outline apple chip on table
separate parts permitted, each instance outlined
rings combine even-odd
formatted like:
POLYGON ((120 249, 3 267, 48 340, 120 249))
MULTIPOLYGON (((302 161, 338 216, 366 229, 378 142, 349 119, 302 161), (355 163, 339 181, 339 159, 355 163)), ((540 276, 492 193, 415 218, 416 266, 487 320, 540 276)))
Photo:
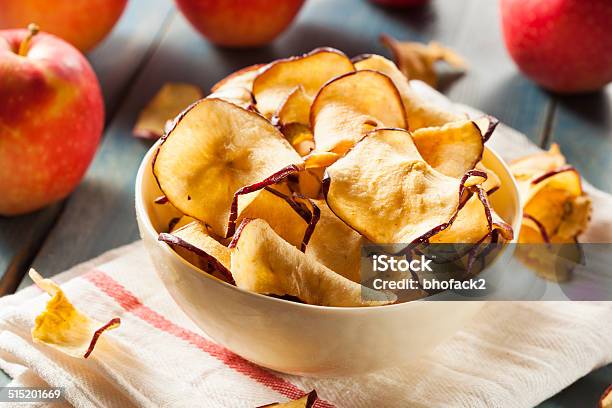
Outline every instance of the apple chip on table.
POLYGON ((45 344, 63 353, 76 358, 88 358, 93 351, 97 343, 104 332, 117 328, 121 323, 119 318, 114 318, 105 323, 96 321, 75 308, 58 285, 50 279, 45 279, 32 268, 28 274, 36 285, 51 297, 46 306, 45 310, 36 317, 34 327, 31 333, 34 342, 45 344))
POLYGON ((406 78, 392 61, 380 56, 366 55, 352 61, 340 51, 325 48, 300 56, 249 67, 225 78, 213 87, 213 93, 182 112, 159 144, 152 171, 167 202, 182 214, 181 227, 162 231, 159 237, 193 265, 216 278, 249 291, 324 306, 377 306, 395 302, 393 294, 371 290, 361 285, 361 250, 366 243, 393 244, 461 243, 474 246, 486 240, 511 240, 513 231, 492 209, 487 197, 499 187, 499 178, 480 163, 486 142, 498 123, 491 117, 469 118, 442 110, 415 96, 406 78))
POLYGON ((580 175, 574 167, 568 165, 557 144, 553 144, 548 151, 527 156, 511 163, 510 168, 519 186, 524 218, 518 240, 520 245, 517 254, 524 263, 532 268, 543 278, 555 281, 565 281, 571 278, 571 264, 566 268, 555 266, 560 258, 574 259, 579 262, 580 254, 577 245, 579 235, 586 230, 591 214, 591 200, 583 190, 580 175))

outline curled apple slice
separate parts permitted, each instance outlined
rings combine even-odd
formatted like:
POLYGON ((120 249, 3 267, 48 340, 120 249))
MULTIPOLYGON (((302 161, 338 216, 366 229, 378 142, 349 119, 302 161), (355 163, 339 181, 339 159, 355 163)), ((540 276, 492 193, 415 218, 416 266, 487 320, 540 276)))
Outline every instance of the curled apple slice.
POLYGON ((253 85, 253 81, 266 66, 268 64, 253 64, 255 65, 248 66, 232 73, 216 83, 211 89, 212 94, 221 90, 235 88, 243 88, 249 91, 252 91, 253 85))
POLYGON ((133 130, 133 134, 138 137, 149 139, 157 139, 163 135, 166 127, 167 122, 171 121, 187 107, 194 102, 203 97, 202 91, 198 86, 186 83, 166 83, 162 87, 147 105, 140 113, 133 130))
POLYGON ((425 44, 414 42, 400 42, 389 36, 382 34, 380 40, 391 51, 396 62, 400 70, 407 78, 420 80, 425 82, 432 87, 436 88, 438 83, 438 76, 435 69, 435 63, 439 61, 445 62, 453 68, 463 73, 467 69, 467 65, 463 59, 455 52, 437 42, 432 42, 425 44))
POLYGON ((239 223, 246 218, 260 218, 266 220, 273 230, 280 236, 288 242, 296 247, 300 248, 302 244, 311 214, 309 210, 290 198, 290 192, 286 191, 280 191, 276 186, 267 188, 239 197, 238 201, 239 205, 237 223, 239 223))
POLYGON ((400 93, 401 97, 406 113, 407 120, 411 131, 425 127, 441 126, 447 123, 465 119, 465 116, 460 115, 451 111, 441 108, 435 104, 425 100, 412 89, 406 77, 398 68, 395 63, 379 55, 369 54, 358 57, 354 63, 356 70, 372 70, 380 72, 390 77, 400 93))
POLYGON ((161 233, 158 238, 160 241, 168 243, 177 253, 191 264, 208 273, 226 282, 233 283, 233 278, 229 272, 230 262, 230 253, 228 248, 211 236, 205 225, 198 221, 194 221, 170 233, 161 233))
POLYGON ((282 296, 287 295, 294 296, 307 303, 326 306, 372 306, 392 303, 395 299, 387 293, 377 292, 362 286, 336 273, 300 251, 280 237, 274 231, 264 220, 258 219, 252 220, 244 219, 231 242, 231 270, 237 286, 243 289, 262 294, 282 296))
MULTIPOLYGON (((453 122, 440 127, 422 128, 417 130, 412 133, 413 140, 421 156, 435 169, 443 174, 453 177, 460 177, 468 170, 473 169, 482 158, 486 133, 482 131, 477 122, 466 120, 465 121, 453 122)), ((489 129, 488 122, 485 126, 485 132, 489 129)))
POLYGON ((220 99, 204 99, 187 110, 160 144, 153 163, 153 171, 161 190, 175 207, 184 214, 201 221, 211 227, 214 234, 224 237, 231 235, 233 231, 228 231, 228 221, 235 194, 244 187, 268 178, 288 166, 302 165, 302 159, 277 129, 261 116, 220 99))
POLYGON ((376 71, 363 70, 346 74, 335 78, 323 86, 317 95, 311 107, 310 120, 314 135, 316 151, 344 154, 367 133, 374 129, 383 127, 408 128, 403 104, 397 89, 389 77, 376 71))
POLYGON ((467 173, 461 180, 443 175, 431 167, 421 156, 407 131, 395 129, 380 129, 370 133, 343 157, 327 168, 324 190, 328 206, 342 220, 373 242, 386 244, 419 242, 428 238, 449 226, 457 213, 464 190, 464 183, 470 175, 477 174, 474 170, 467 173))
POLYGON ((75 308, 58 285, 50 279, 45 279, 33 269, 29 269, 29 276, 39 288, 45 291, 51 298, 48 302, 44 311, 36 317, 34 327, 30 333, 34 342, 45 344, 61 352, 76 358, 88 358, 93 351, 102 334, 107 331, 119 327, 121 322, 119 318, 114 318, 106 323, 96 321, 75 308))
MULTIPOLYGON (((548 240, 553 243, 574 242, 575 238, 586 229, 591 213, 591 202, 588 196, 584 195, 579 174, 573 167, 565 167, 558 170, 545 173, 541 176, 534 178, 531 182, 531 187, 526 195, 523 207, 524 213, 533 223, 525 222, 525 228, 536 226, 538 231, 542 234, 542 241, 548 240)), ((519 236, 519 242, 530 239, 519 236)))
POLYGON ((291 123, 281 126, 280 130, 294 148, 301 156, 305 156, 312 152, 314 148, 314 137, 309 127, 306 125, 298 123, 291 123))
POLYGON ((363 237, 358 233, 348 226, 331 211, 324 200, 316 200, 315 202, 321 211, 320 219, 309 242, 305 253, 335 272, 355 282, 360 283, 361 249, 363 241, 363 237))
POLYGON ((219 91, 214 92, 207 96, 207 98, 221 99, 234 104, 245 109, 251 110, 255 110, 255 100, 252 94, 248 89, 241 87, 230 87, 217 90, 219 91))
POLYGON ((514 177, 520 182, 531 178, 535 175, 555 170, 566 165, 566 159, 561 153, 558 145, 553 143, 548 151, 540 152, 526 156, 511 162, 510 167, 514 177))
POLYGON ((349 58, 340 51, 330 48, 320 48, 302 56, 278 60, 268 65, 255 79, 253 83, 253 93, 257 102, 257 109, 267 118, 271 118, 288 96, 294 91, 297 86, 301 86, 305 96, 311 101, 324 83, 337 76, 354 71, 354 68, 349 58))
POLYGON ((295 123, 306 125, 309 125, 309 121, 310 107, 313 99, 307 95, 303 87, 300 85, 293 89, 279 107, 271 119, 271 122, 275 125, 285 125, 295 123))

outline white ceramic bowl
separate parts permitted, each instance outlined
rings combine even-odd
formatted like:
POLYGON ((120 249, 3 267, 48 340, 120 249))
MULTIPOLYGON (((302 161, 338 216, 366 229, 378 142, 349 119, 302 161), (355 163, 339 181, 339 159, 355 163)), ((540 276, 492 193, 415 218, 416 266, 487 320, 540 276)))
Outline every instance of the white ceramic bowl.
MULTIPOLYGON (((168 245, 157 240, 158 233, 166 230, 169 220, 176 215, 169 206, 155 205, 152 201, 161 194, 152 172, 151 161, 159 144, 155 144, 142 161, 136 181, 136 213, 142 239, 160 277, 176 302, 198 326, 217 342, 239 355, 259 365, 285 373, 314 376, 339 376, 360 374, 405 364, 427 352, 461 328, 482 306, 483 302, 418 301, 394 305, 365 308, 322 307, 291 302, 244 291, 206 275, 177 255, 168 245)), ((492 197, 492 203, 497 212, 519 232, 521 213, 516 184, 505 165, 495 153, 487 149, 483 158, 484 164, 498 174, 503 186, 492 197)))

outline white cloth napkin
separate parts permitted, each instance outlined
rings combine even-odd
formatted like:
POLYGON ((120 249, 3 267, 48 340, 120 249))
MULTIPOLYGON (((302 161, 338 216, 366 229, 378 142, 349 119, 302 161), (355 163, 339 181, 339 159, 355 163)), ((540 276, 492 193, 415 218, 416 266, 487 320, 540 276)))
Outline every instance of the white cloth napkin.
MULTIPOLYGON (((30 287, 0 300, 0 367, 13 378, 12 386, 64 386, 67 402, 77 407, 251 407, 298 397, 314 388, 320 397, 316 407, 530 407, 544 400, 596 368, 612 362, 612 302, 489 302, 470 324, 432 352, 408 366, 358 377, 327 379, 302 378, 269 371, 246 361, 208 339, 174 303, 158 278, 141 243, 137 242, 110 252, 55 277, 73 303, 94 318, 103 321, 118 316, 123 321, 120 328, 105 334, 90 358, 85 360, 68 357, 44 345, 31 343, 30 331, 36 314, 43 309, 48 297, 36 288, 30 287)), ((612 197, 589 186, 594 209, 592 226, 584 236, 589 241, 612 242, 612 197)), ((508 159, 537 150, 524 136, 506 127, 500 127, 490 144, 508 159)), ((432 92, 419 84, 415 84, 421 92, 432 92)))

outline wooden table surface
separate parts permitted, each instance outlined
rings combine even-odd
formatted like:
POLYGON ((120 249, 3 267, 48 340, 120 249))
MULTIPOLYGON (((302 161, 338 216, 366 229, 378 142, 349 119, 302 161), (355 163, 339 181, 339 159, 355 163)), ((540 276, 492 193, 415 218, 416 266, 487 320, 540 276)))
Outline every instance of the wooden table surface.
MULTIPOLYGON (((375 7, 365 0, 308 0, 295 23, 282 37, 270 46, 255 50, 226 50, 213 47, 194 31, 169 0, 131 0, 124 15, 109 37, 88 56, 100 80, 105 96, 107 113, 104 139, 85 179, 73 194, 62 202, 30 215, 13 218, 0 218, 0 296, 32 283, 24 275, 31 265, 48 277, 120 245, 139 239, 134 212, 134 179, 141 159, 152 143, 131 137, 131 130, 138 112, 166 81, 192 82, 206 89, 228 73, 244 66, 302 53, 323 45, 339 48, 350 56, 371 52, 390 55, 378 42, 379 34, 385 32, 401 40, 439 41, 455 49, 470 62, 469 74, 442 90, 452 99, 487 112, 529 136, 532 141, 544 148, 557 141, 568 159, 596 187, 612 194, 612 85, 601 92, 582 96, 560 97, 543 91, 521 75, 506 53, 500 31, 497 0, 433 0, 431 6, 407 12, 375 7)), ((612 365, 592 373, 540 406, 545 407, 595 406, 598 396, 612 380, 612 365)), ((3 376, 0 386, 8 380, 3 376)))

